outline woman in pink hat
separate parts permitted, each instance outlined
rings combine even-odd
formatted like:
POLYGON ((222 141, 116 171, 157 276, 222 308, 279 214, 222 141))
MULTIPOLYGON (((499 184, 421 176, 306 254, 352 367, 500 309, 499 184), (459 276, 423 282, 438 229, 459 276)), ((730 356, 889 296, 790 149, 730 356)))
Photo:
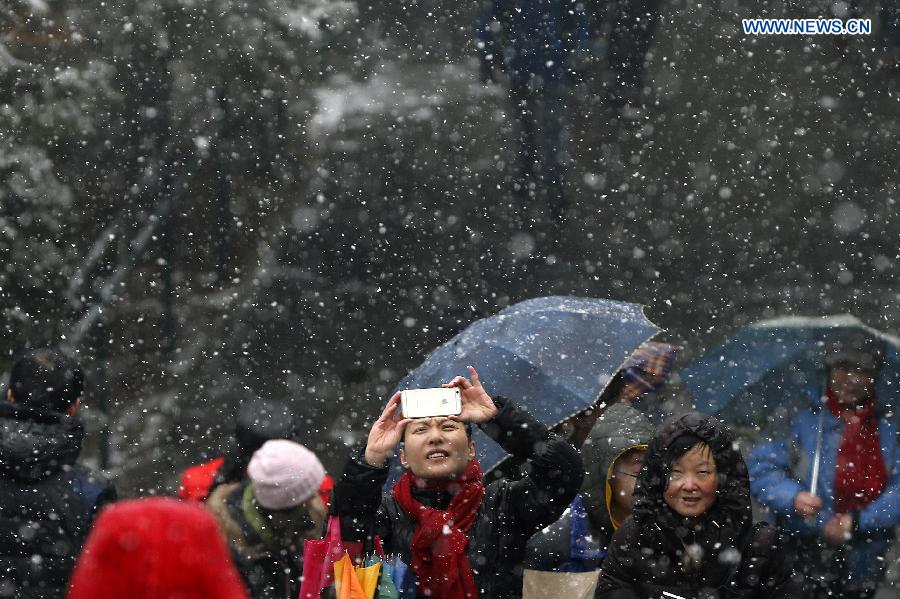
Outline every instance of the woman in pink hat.
POLYGON ((247 480, 219 486, 211 494, 206 505, 219 521, 237 557, 239 569, 255 598, 282 597, 296 597, 299 593, 302 570, 303 540, 321 537, 327 512, 318 491, 326 474, 324 468, 314 453, 300 444, 289 440, 269 440, 254 453, 249 463, 247 480))

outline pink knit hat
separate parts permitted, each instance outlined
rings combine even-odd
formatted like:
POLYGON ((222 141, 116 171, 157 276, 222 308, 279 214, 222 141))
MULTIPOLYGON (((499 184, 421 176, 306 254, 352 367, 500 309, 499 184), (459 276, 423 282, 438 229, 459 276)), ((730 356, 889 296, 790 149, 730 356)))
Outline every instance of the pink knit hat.
POLYGON ((254 494, 259 505, 266 509, 279 510, 294 507, 305 502, 315 495, 326 474, 324 468, 314 453, 298 443, 288 440, 278 439, 268 441, 254 453, 248 467, 248 474, 254 488, 254 494))

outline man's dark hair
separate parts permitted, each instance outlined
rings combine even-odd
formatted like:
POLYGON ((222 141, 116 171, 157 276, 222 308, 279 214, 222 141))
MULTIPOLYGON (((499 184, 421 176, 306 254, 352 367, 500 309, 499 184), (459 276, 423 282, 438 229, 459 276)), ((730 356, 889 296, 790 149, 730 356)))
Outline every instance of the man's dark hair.
POLYGON ((42 348, 28 351, 17 360, 13 366, 10 378, 9 385, 14 401, 21 406, 43 411, 66 412, 82 394, 84 381, 83 371, 77 363, 58 351, 50 348, 42 348))
MULTIPOLYGON (((463 423, 462 422, 468 441, 472 441, 473 427, 471 423, 467 422, 463 423)), ((403 436, 402 440, 405 441, 406 433, 409 428, 408 425, 403 432, 403 436)))

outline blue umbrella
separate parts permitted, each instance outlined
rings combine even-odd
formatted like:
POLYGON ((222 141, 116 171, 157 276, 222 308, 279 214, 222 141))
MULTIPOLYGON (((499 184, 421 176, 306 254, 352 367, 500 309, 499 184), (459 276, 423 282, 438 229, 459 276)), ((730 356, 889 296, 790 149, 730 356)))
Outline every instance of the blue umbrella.
POLYGON ((754 437, 765 431, 770 436, 787 424, 796 411, 810 408, 810 390, 821 390, 825 379, 824 360, 826 347, 832 335, 844 335, 850 330, 860 331, 884 343, 885 361, 876 384, 876 395, 881 406, 889 409, 895 407, 900 399, 900 339, 872 328, 850 314, 819 317, 787 317, 757 322, 741 329, 722 345, 706 353, 681 371, 681 376, 697 410, 715 415, 747 436, 754 437))
MULTIPOLYGON (((600 299, 553 296, 527 300, 511 306, 492 316, 475 322, 448 342, 433 351, 422 364, 403 379, 395 390, 436 387, 459 375, 467 375, 466 366, 474 365, 489 394, 508 396, 546 425, 553 426, 595 404, 607 384, 636 348, 653 337, 660 330, 645 317, 640 305, 600 299)), ((481 465, 488 471, 507 455, 498 445, 476 429, 475 439, 481 465)))

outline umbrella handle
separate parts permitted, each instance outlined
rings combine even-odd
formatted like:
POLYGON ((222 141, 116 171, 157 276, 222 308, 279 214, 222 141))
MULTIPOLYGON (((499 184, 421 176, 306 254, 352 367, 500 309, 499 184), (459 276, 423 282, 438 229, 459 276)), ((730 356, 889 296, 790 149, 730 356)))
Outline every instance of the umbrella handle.
MULTIPOLYGON (((810 493, 815 496, 816 494, 821 461, 821 454, 823 438, 824 420, 824 406, 820 406, 820 412, 818 420, 818 425, 816 441, 816 445, 811 476, 810 493)), ((816 516, 803 519, 808 526, 814 526, 816 522, 816 516)))
POLYGON ((820 406, 820 411, 818 421, 818 426, 816 439, 816 443, 811 480, 810 491, 811 495, 816 495, 818 481, 821 462, 821 455, 824 430, 824 411, 823 406, 820 406))

